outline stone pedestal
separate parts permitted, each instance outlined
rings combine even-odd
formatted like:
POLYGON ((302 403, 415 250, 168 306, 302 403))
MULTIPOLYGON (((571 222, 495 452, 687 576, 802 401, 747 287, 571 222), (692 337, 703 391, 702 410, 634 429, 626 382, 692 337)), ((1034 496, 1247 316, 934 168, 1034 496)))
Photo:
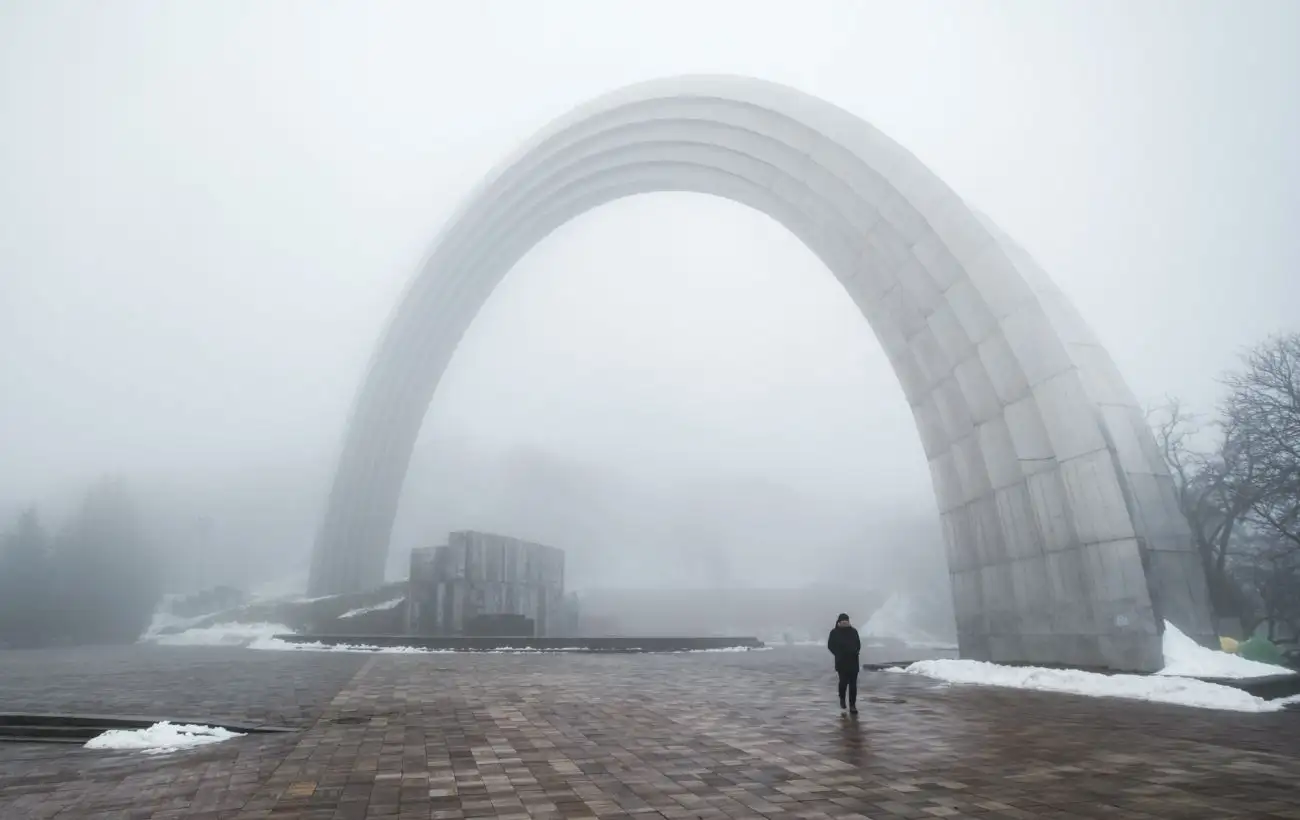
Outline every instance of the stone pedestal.
POLYGON ((548 637, 566 633, 566 617, 564 591, 564 554, 562 550, 509 537, 469 531, 451 533, 448 545, 412 550, 407 630, 414 635, 447 636, 466 634, 468 624, 483 616, 521 615, 532 622, 537 636, 548 637))

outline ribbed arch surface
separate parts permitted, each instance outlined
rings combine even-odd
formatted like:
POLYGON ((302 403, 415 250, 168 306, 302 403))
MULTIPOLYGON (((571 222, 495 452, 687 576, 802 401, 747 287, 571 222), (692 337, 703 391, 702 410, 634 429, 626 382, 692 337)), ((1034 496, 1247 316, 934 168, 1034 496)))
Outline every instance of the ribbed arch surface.
POLYGON ((687 191, 719 196, 760 210, 786 226, 822 260, 862 311, 898 374, 925 449, 944 526, 962 654, 966 657, 1148 669, 1160 666, 1159 635, 1165 617, 1204 641, 1213 636, 1204 575, 1173 496, 1171 482, 1142 413, 1111 360, 1069 301, 1019 246, 965 203, 909 153, 853 114, 788 88, 745 78, 685 76, 626 88, 580 107, 543 131, 486 179, 448 223, 399 302, 359 389, 313 559, 310 592, 320 595, 368 588, 382 581, 392 524, 412 449, 428 405, 459 340, 494 288, 524 254, 566 221, 609 201, 646 192, 687 191))

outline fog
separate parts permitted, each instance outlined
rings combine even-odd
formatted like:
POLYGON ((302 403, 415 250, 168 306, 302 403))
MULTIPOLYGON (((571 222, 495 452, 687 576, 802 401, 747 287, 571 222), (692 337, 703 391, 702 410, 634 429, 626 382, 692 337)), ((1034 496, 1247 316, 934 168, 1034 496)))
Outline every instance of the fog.
MULTIPOLYGON (((996 3, 561 2, 4 2, 0 16, 0 514, 36 503, 53 519, 99 474, 127 476, 169 562, 171 585, 254 584, 302 574, 354 391, 389 310, 438 228, 480 176, 539 127, 586 99, 630 82, 679 73, 727 72, 784 82, 851 110, 891 135, 1022 243, 1078 304, 1144 402, 1172 394, 1205 409, 1217 401, 1217 376, 1243 347, 1294 325, 1300 290, 1300 159, 1297 154, 1300 6, 1290 2, 996 3)), ((438 543, 450 528, 484 528, 568 548, 572 586, 789 586, 837 581, 875 588, 943 584, 942 549, 928 471, 903 393, 868 325, 821 263, 771 219, 734 204, 695 195, 651 195, 609 204, 556 231, 513 269, 467 334, 429 410, 394 534, 390 573, 400 577, 409 547, 438 543)))

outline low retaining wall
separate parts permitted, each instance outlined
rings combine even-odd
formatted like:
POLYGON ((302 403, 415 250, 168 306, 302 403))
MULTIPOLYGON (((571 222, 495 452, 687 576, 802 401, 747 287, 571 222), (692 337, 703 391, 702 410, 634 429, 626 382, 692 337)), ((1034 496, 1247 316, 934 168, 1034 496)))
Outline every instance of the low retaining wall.
POLYGON ((1200 678, 1206 681, 1239 689, 1266 700, 1271 700, 1290 697, 1300 694, 1300 674, 1280 674, 1271 676, 1243 679, 1211 678, 1200 678))
POLYGON ((319 643, 327 645, 357 645, 381 647, 409 647, 428 650, 473 651, 527 650, 556 652, 567 651, 620 653, 653 653, 725 649, 738 647, 763 648, 764 643, 752 637, 598 637, 576 638, 544 637, 432 637, 397 635, 333 635, 288 634, 275 637, 289 643, 319 643))

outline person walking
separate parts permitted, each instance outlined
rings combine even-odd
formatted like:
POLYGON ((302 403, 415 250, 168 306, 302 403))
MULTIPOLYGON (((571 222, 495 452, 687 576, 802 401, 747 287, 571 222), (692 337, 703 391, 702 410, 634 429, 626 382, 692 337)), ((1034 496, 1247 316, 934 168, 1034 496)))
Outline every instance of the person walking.
POLYGON ((858 631, 852 626, 848 615, 842 613, 838 616, 835 628, 830 631, 826 648, 834 655, 835 669, 838 676, 838 692, 841 709, 847 709, 853 715, 859 714, 856 706, 857 696, 857 683, 860 667, 859 657, 861 649, 861 643, 858 631))

